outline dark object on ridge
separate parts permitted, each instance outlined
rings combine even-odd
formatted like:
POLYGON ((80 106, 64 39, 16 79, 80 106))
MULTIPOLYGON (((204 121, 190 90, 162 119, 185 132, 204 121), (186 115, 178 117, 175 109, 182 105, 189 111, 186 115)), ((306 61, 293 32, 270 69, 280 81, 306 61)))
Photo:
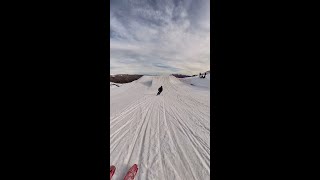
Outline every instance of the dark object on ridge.
POLYGON ((159 94, 161 93, 163 89, 162 86, 158 89, 158 91, 157 95, 161 95, 159 94))
POLYGON ((118 87, 120 86, 116 84, 110 84, 110 86, 114 85, 118 87))
POLYGON ((192 77, 192 76, 180 74, 173 74, 171 75, 177 78, 181 78, 192 77))

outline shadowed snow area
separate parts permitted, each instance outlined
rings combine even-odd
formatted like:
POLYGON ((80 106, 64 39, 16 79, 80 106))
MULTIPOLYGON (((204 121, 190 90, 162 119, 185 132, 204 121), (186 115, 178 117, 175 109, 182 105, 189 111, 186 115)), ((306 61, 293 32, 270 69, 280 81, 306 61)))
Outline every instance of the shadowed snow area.
POLYGON ((207 79, 201 79, 198 77, 179 79, 172 76, 143 76, 138 80, 110 89, 111 104, 110 125, 110 161, 111 165, 115 165, 117 169, 112 179, 117 180, 123 179, 128 169, 134 164, 138 164, 139 170, 135 179, 140 180, 204 180, 210 179, 210 88, 210 81, 207 79), (156 95, 160 86, 164 87, 162 92, 158 97, 156 95), (190 85, 191 80, 194 85, 190 85))

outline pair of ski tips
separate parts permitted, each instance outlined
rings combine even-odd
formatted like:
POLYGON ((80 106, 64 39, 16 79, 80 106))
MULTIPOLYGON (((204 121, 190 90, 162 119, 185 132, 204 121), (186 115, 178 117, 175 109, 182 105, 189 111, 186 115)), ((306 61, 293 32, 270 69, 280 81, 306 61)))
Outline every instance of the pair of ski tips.
MULTIPOLYGON (((134 164, 129 170, 124 178, 124 180, 134 180, 135 177, 137 173, 138 169, 138 168, 137 164, 134 164)), ((116 168, 116 167, 112 165, 110 168, 110 180, 111 180, 111 179, 115 172, 116 168)))

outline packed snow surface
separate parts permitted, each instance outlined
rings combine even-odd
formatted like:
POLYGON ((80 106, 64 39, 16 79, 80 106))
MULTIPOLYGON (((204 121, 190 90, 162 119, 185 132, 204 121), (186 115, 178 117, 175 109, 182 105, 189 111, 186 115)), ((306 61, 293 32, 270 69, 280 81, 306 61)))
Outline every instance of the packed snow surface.
POLYGON ((122 180, 130 167, 134 164, 138 164, 138 173, 135 179, 140 180, 205 180, 210 179, 210 102, 210 81, 207 79, 201 79, 198 77, 192 77, 187 80, 183 78, 179 79, 172 76, 144 76, 139 79, 130 83, 124 84, 116 88, 110 88, 111 105, 110 128, 110 165, 116 165, 116 171, 112 179, 115 180, 122 180), (163 86, 163 92, 158 96, 156 96, 159 86, 163 86), (190 86, 189 81, 195 83, 190 86))

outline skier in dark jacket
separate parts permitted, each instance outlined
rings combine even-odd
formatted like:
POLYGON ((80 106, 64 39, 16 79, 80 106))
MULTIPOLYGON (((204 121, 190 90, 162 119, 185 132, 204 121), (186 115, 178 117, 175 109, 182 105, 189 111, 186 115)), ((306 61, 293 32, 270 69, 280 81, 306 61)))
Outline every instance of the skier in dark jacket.
POLYGON ((162 86, 158 89, 158 91, 157 95, 161 95, 159 94, 161 93, 163 89, 162 86))

